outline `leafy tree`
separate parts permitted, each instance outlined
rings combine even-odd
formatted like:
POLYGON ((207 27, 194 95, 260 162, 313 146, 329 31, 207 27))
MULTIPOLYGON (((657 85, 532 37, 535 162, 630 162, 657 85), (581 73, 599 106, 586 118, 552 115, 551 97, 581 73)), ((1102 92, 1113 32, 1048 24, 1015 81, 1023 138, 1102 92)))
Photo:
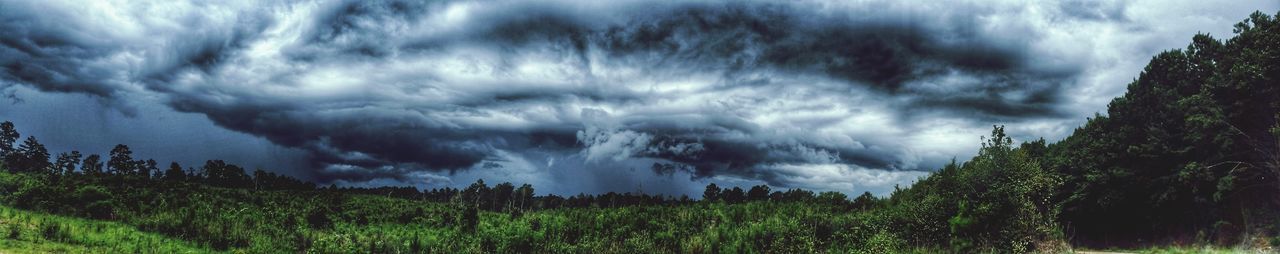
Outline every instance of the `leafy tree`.
MULTIPOLYGON (((311 190, 316 188, 313 183, 304 182, 287 176, 277 174, 259 169, 255 169, 253 177, 254 187, 258 189, 277 190, 311 190)), ((391 190, 376 189, 372 189, 380 195, 390 195, 407 198, 414 198, 419 193, 414 189, 405 187, 403 188, 385 187, 391 190), (410 194, 402 194, 400 193, 410 192, 410 194)))
POLYGON ((184 181, 186 177, 186 173, 183 170, 179 163, 175 162, 171 162, 171 163, 167 170, 163 174, 163 179, 169 181, 184 181))
POLYGON ((978 155, 955 172, 959 186, 954 201, 958 203, 958 213, 949 220, 953 237, 952 245, 957 247, 978 246, 1022 252, 1035 250, 1034 244, 1054 237, 1056 214, 1049 197, 1059 183, 1058 177, 1042 169, 1036 158, 1028 156, 1028 150, 1013 149, 1011 138, 1006 135, 1002 126, 998 126, 993 129, 991 138, 983 143, 978 155))
POLYGON ((811 191, 795 188, 787 190, 787 191, 780 194, 782 201, 793 202, 803 202, 808 201, 814 198, 814 193, 811 191))
POLYGON ((756 185, 751 188, 747 193, 748 199, 752 201, 760 201, 769 199, 770 191, 770 187, 766 185, 756 185))
POLYGON ((1268 129, 1280 122, 1275 116, 1280 109, 1280 87, 1274 85, 1280 76, 1280 64, 1266 59, 1280 59, 1280 23, 1273 17, 1258 12, 1236 26, 1236 36, 1224 43, 1207 35, 1196 35, 1186 48, 1162 53, 1153 58, 1138 79, 1130 83, 1126 94, 1112 101, 1106 116, 1096 116, 1063 141, 1048 147, 1042 164, 1065 176, 1064 184, 1057 190, 1063 224, 1076 235, 1077 244, 1106 246, 1112 242, 1135 242, 1139 240, 1187 238, 1192 235, 1213 236, 1219 242, 1239 242, 1243 233, 1265 231, 1277 224, 1280 200, 1274 197, 1280 186, 1273 169, 1280 161, 1275 151, 1280 150, 1280 143, 1268 142, 1268 129))
POLYGON ((132 158, 132 152, 127 145, 117 144, 109 153, 109 159, 107 163, 109 173, 119 175, 132 175, 137 171, 135 162, 132 158))
POLYGON ((210 184, 215 186, 233 188, 249 188, 253 186, 253 182, 241 167, 231 164, 226 163, 221 160, 208 160, 202 168, 206 175, 206 181, 210 184))
POLYGON ((726 190, 721 193, 721 199, 729 203, 740 203, 746 199, 745 192, 739 187, 734 187, 734 188, 726 190))
POLYGON ((85 174, 92 176, 100 176, 104 173, 103 169, 103 165, 101 161, 101 157, 96 154, 91 154, 86 157, 83 161, 81 165, 81 171, 85 174))
POLYGON ((840 192, 832 191, 826 191, 819 194, 816 198, 818 201, 823 202, 830 204, 842 204, 847 202, 847 195, 840 192))
POLYGON ((852 204, 854 208, 859 209, 865 209, 872 208, 878 200, 869 192, 864 192, 864 193, 855 198, 852 204))
POLYGON ((719 199, 721 193, 721 189, 715 183, 711 183, 706 186, 703 196, 703 201, 715 201, 719 199))

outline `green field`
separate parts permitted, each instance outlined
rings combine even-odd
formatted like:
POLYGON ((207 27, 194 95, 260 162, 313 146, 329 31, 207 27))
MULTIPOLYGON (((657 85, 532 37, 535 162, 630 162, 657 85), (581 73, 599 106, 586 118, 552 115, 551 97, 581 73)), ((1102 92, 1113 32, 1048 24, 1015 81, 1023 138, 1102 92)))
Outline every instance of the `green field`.
MULTIPOLYGON (((555 209, 516 215, 481 211, 473 230, 455 220, 465 211, 452 205, 364 195, 352 195, 334 207, 348 210, 328 215, 334 219, 332 226, 290 225, 290 221, 304 221, 309 203, 272 202, 305 193, 285 191, 261 191, 252 194, 263 198, 240 203, 232 214, 204 214, 191 217, 191 222, 170 221, 172 213, 164 212, 144 216, 151 218, 111 222, 45 214, 0 206, 0 253, 184 253, 229 252, 268 253, 299 248, 316 253, 507 253, 511 252, 598 253, 650 253, 654 252, 717 253, 765 252, 778 253, 846 252, 865 253, 906 252, 939 252, 945 249, 911 247, 874 212, 849 210, 829 204, 752 202, 743 204, 701 203, 678 206, 555 209), (191 227, 197 230, 164 231, 165 227, 191 227), (280 223, 254 218, 281 218, 280 223), (152 233, 139 228, 152 228, 152 233)), ((1124 253, 1251 253, 1255 250, 1184 246, 1128 250, 1105 250, 1124 253)), ((243 191, 201 187, 203 193, 192 197, 217 195, 243 191)), ((0 173, 5 185, 29 176, 0 173)))
POLYGON ((0 206, 0 244, 0 253, 204 253, 212 251, 182 240, 175 239, 158 234, 140 231, 134 226, 113 222, 98 221, 37 213, 19 210, 4 206, 0 206))
MULTIPOLYGON (((765 201, 730 204, 719 202, 703 202, 680 205, 636 206, 613 208, 567 208, 520 212, 495 212, 463 209, 461 204, 415 201, 377 196, 316 191, 258 191, 210 187, 194 184, 153 183, 151 189, 104 187, 105 193, 131 193, 135 196, 156 196, 151 199, 165 201, 129 203, 130 198, 108 194, 116 223, 46 215, 4 208, 5 227, 20 230, 20 237, 5 243, 11 250, 32 247, 92 251, 102 248, 127 252, 137 249, 165 252, 198 249, 218 251, 270 252, 304 249, 318 253, 493 252, 650 252, 735 253, 749 250, 794 253, 861 249, 870 252, 905 249, 905 243, 876 219, 874 213, 854 211, 842 206, 810 202, 775 202, 765 201), (60 228, 52 238, 40 233, 46 227, 60 228), (465 214, 469 211, 477 213, 476 221, 469 224, 465 214), (318 210, 326 211, 318 217, 311 215, 318 210)), ((57 185, 44 182, 41 175, 0 173, 0 188, 22 193, 57 185)), ((47 192, 89 196, 98 195, 87 191, 47 192)), ((82 198, 63 196, 44 200, 76 200, 82 198)), ((61 206, 46 202, 45 207, 61 206)))

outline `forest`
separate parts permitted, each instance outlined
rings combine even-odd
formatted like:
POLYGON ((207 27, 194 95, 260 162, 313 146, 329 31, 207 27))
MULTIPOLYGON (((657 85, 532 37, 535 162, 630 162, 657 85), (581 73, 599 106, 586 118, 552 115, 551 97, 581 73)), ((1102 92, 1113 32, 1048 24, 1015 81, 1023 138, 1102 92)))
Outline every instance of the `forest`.
POLYGON ((1280 20, 1259 11, 1235 26, 1236 35, 1225 41, 1197 34, 1186 48, 1166 51, 1155 56, 1121 96, 1062 141, 1031 140, 1015 143, 1003 126, 994 126, 975 157, 953 162, 885 197, 799 190, 776 191, 765 185, 744 189, 708 185, 702 197, 675 197, 637 193, 578 194, 574 196, 534 195, 535 186, 478 181, 464 189, 445 188, 422 190, 410 187, 354 188, 323 186, 262 170, 249 170, 217 159, 192 168, 134 157, 128 145, 117 145, 105 155, 66 152, 53 155, 34 136, 23 137, 11 122, 0 124, 0 251, 115 253, 232 252, 255 253, 716 253, 1061 252, 1077 250, 1276 250, 1280 245, 1280 20))

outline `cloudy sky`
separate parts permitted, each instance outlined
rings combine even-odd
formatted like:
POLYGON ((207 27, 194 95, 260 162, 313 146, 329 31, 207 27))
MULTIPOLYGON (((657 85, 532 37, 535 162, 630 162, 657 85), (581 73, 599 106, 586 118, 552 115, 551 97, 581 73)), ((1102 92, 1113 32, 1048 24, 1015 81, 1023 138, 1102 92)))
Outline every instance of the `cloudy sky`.
POLYGON ((130 145, 139 156, 197 166, 207 159, 222 159, 251 168, 262 168, 326 184, 365 186, 410 185, 429 188, 466 185, 478 179, 533 184, 541 195, 638 191, 697 197, 706 183, 736 186, 768 184, 777 189, 797 188, 886 195, 896 184, 905 186, 952 159, 965 160, 975 154, 981 137, 997 124, 1006 126, 1016 139, 1060 139, 1119 95, 1156 52, 1185 46, 1196 32, 1230 38, 1232 25, 1256 10, 1275 14, 1279 1, 980 1, 655 1, 46 1, 0 0, 0 119, 16 122, 22 134, 37 136, 55 152, 74 150, 102 154, 119 142, 130 145))

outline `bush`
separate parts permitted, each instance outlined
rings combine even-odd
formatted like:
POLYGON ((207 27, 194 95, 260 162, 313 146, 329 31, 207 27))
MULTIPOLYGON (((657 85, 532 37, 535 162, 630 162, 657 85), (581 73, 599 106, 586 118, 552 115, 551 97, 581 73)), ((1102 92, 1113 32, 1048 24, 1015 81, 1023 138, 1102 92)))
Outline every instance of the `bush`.
POLYGON ((328 229, 332 227, 333 223, 332 219, 328 215, 329 212, 323 209, 315 208, 310 211, 307 216, 307 221, 310 227, 314 229, 328 229))
POLYGON ((112 195, 104 187, 95 185, 79 186, 73 195, 77 203, 81 204, 85 204, 84 212, 91 218, 100 219, 110 219, 114 217, 116 206, 112 199, 112 195))

